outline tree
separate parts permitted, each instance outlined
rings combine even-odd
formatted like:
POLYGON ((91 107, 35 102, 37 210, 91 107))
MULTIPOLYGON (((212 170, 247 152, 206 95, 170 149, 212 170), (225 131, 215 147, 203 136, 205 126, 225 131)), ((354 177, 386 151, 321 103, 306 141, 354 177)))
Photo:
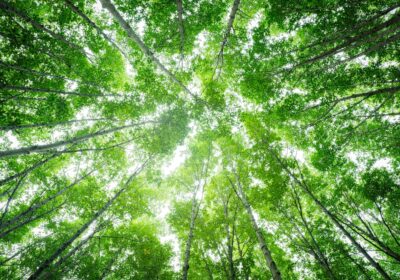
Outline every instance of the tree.
POLYGON ((136 1, 108 0, 20 1, 0 0, 0 279, 186 279, 190 280, 309 279, 400 279, 400 125, 400 71, 400 4, 394 0, 249 1, 241 0, 178 0, 136 1))

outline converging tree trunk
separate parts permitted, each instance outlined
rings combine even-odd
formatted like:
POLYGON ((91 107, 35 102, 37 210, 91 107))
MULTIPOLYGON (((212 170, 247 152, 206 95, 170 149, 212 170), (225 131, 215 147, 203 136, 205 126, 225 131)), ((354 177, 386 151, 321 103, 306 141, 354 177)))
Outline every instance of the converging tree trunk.
POLYGON ((271 272, 273 280, 281 280, 281 274, 274 261, 272 257, 271 251, 269 249, 267 245, 261 229, 260 229, 254 216, 253 212, 249 203, 246 195, 243 190, 241 183, 237 177, 237 184, 234 184, 228 176, 228 179, 232 187, 245 208, 249 217, 253 228, 255 232, 261 249, 266 261, 268 267, 271 272))
POLYGON ((100 217, 104 214, 104 213, 114 202, 129 186, 132 181, 140 171, 140 170, 131 175, 121 189, 115 193, 113 197, 95 213, 93 217, 79 228, 68 240, 61 244, 55 252, 44 260, 39 266, 35 272, 28 278, 29 280, 38 279, 46 269, 48 269, 57 258, 61 256, 64 251, 77 239, 81 236, 84 231, 100 217))
POLYGON ((350 241, 357 249, 379 273, 384 279, 391 280, 391 278, 378 262, 375 261, 370 255, 357 241, 344 227, 339 221, 334 214, 329 211, 315 196, 305 182, 304 182, 299 179, 295 175, 287 166, 275 152, 269 149, 270 152, 285 171, 301 188, 317 205, 330 219, 339 229, 350 241))
POLYGON ((31 146, 17 149, 5 151, 0 151, 0 158, 25 154, 45 152, 45 151, 49 151, 56 148, 71 144, 75 144, 96 137, 116 132, 125 129, 134 127, 139 125, 148 123, 152 123, 152 121, 146 121, 148 122, 135 123, 130 125, 126 125, 109 129, 104 130, 100 130, 96 132, 87 134, 82 136, 78 136, 68 140, 63 140, 48 144, 31 146))

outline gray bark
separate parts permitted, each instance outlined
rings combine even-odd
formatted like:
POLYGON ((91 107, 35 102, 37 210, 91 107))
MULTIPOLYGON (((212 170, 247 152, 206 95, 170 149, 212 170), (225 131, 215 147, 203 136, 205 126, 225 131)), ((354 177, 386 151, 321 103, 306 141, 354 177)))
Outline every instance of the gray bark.
POLYGON ((300 187, 317 205, 321 209, 323 213, 327 215, 331 220, 349 240, 357 249, 368 261, 372 267, 374 267, 377 271, 383 278, 387 280, 391 280, 391 278, 378 262, 375 261, 369 254, 355 239, 344 227, 339 221, 336 216, 327 209, 315 196, 304 182, 298 179, 276 154, 275 152, 270 149, 271 154, 272 154, 284 170, 300 187))
POLYGON ((259 227, 255 218, 253 212, 249 203, 247 197, 242 188, 240 181, 238 181, 237 186, 237 191, 234 184, 228 176, 230 183, 236 194, 241 201, 244 206, 249 217, 253 228, 256 234, 259 244, 261 250, 264 256, 265 260, 274 280, 281 280, 281 274, 274 261, 271 252, 268 247, 264 238, 262 231, 259 227))
POLYGON ((89 176, 94 172, 92 171, 83 176, 72 183, 59 190, 58 192, 51 196, 39 202, 32 205, 26 210, 19 214, 15 216, 11 219, 1 224, 0 223, 0 228, 3 228, 13 224, 18 221, 23 217, 33 212, 44 205, 53 200, 57 197, 61 195, 89 176))
MULTIPOLYGON (((0 186, 1 186, 15 179, 26 175, 30 172, 40 167, 52 159, 60 155, 57 153, 56 153, 48 157, 43 160, 39 161, 30 167, 29 167, 18 173, 1 180, 0 181, 0 186)), ((6 191, 2 193, 1 192, 0 197, 6 193, 9 191, 6 191)))
POLYGON ((400 15, 395 15, 394 17, 370 29, 361 32, 355 36, 351 37, 346 37, 346 41, 343 43, 319 55, 313 57, 297 64, 297 65, 293 67, 295 68, 309 64, 326 58, 327 57, 331 55, 333 55, 339 52, 343 49, 348 47, 357 41, 362 39, 394 24, 397 24, 400 20, 400 15))
POLYGON ((105 130, 101 130, 96 132, 81 136, 78 136, 68 140, 63 140, 48 144, 37 145, 10 150, 4 151, 0 151, 0 158, 25 154, 45 152, 60 147, 70 144, 74 144, 96 137, 108 134, 119 131, 125 129, 134 127, 142 124, 149 123, 149 121, 147 122, 137 123, 113 128, 105 130))
POLYGON ((60 35, 47 28, 40 23, 31 18, 22 12, 16 9, 4 1, 0 1, 0 9, 1 9, 10 13, 11 13, 28 22, 34 27, 37 29, 42 31, 48 34, 53 38, 60 41, 84 55, 90 62, 91 60, 88 56, 88 55, 82 48, 75 44, 70 42, 60 35))
POLYGON ((128 58, 128 57, 124 51, 107 35, 105 34, 101 28, 96 25, 93 21, 89 19, 87 15, 82 12, 79 8, 72 3, 72 1, 68 0, 64 0, 67 5, 78 15, 87 22, 90 26, 96 30, 99 35, 103 36, 106 41, 107 41, 116 49, 126 58, 128 58))
POLYGON ((45 270, 49 268, 52 264, 74 241, 79 238, 82 233, 101 216, 126 189, 137 174, 136 172, 131 175, 123 187, 100 209, 95 213, 93 217, 80 228, 66 241, 51 255, 41 263, 34 273, 28 278, 29 280, 38 279, 42 275, 45 270))
POLYGON ((90 119, 72 120, 71 120, 59 122, 49 123, 27 124, 17 125, 6 126, 0 127, 0 130, 14 131, 16 130, 29 128, 46 127, 52 127, 60 125, 64 125, 76 123, 81 122, 101 121, 113 121, 113 119, 103 118, 94 118, 90 119))
POLYGON ((100 0, 103 7, 109 11, 114 18, 121 26, 125 31, 129 37, 134 41, 146 56, 165 74, 175 83, 185 91, 188 94, 192 96, 195 100, 200 101, 199 97, 198 97, 191 92, 177 77, 165 67, 148 47, 144 43, 141 39, 133 30, 130 26, 123 18, 120 13, 116 10, 115 6, 112 4, 110 0, 100 0))
POLYGON ((69 92, 61 90, 56 90, 41 88, 35 88, 20 86, 7 85, 3 86, 0 86, 1 89, 8 90, 24 91, 31 92, 49 93, 65 95, 85 96, 86 97, 116 97, 121 95, 113 94, 90 94, 78 92, 72 91, 74 92, 69 92))
POLYGON ((183 14, 183 9, 182 0, 176 0, 177 5, 178 17, 178 21, 180 37, 180 47, 181 59, 183 59, 184 55, 184 33, 183 14))

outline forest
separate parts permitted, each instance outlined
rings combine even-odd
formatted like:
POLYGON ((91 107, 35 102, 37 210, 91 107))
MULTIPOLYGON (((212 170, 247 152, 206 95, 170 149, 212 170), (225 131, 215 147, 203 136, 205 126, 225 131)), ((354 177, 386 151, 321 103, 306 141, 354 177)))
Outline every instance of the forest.
POLYGON ((309 280, 400 279, 400 1, 394 0, 0 0, 0 280, 38 279, 239 280, 309 280))

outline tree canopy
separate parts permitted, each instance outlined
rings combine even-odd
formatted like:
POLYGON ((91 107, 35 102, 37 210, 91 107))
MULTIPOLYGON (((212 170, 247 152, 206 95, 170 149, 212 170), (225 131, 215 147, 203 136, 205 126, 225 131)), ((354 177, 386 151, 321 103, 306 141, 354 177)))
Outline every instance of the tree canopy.
POLYGON ((395 0, 322 0, 318 1, 242 0, 0 0, 0 279, 199 279, 244 279, 400 279, 400 3, 395 0))

